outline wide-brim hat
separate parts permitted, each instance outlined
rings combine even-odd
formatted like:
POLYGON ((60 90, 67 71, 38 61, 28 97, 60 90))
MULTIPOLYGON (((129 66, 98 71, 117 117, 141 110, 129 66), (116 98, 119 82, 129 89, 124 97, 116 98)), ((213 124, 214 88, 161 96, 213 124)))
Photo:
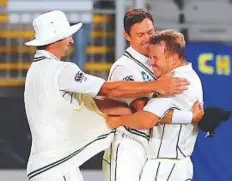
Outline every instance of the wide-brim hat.
POLYGON ((42 46, 47 45, 66 38, 74 34, 75 33, 82 27, 83 23, 81 23, 81 22, 71 26, 66 16, 62 11, 56 10, 41 15, 33 21, 33 25, 35 34, 35 39, 29 41, 25 43, 28 46, 42 46))

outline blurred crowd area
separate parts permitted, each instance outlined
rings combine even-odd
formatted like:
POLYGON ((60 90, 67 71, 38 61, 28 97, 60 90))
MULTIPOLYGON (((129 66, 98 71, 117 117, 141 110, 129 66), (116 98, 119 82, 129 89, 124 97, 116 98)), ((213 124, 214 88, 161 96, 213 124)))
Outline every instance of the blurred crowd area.
MULTIPOLYGON (((27 47, 23 44, 28 40, 33 38, 32 20, 41 13, 56 9, 63 10, 73 24, 81 21, 85 24, 82 29, 73 37, 75 42, 73 47, 65 59, 76 63, 80 68, 89 73, 107 78, 109 70, 112 64, 119 56, 127 46, 123 36, 116 36, 124 30, 117 27, 122 27, 124 14, 118 12, 125 12, 131 8, 144 8, 150 11, 154 17, 155 23, 155 28, 158 30, 170 28, 176 29, 184 34, 187 42, 186 53, 188 61, 192 62, 194 68, 202 79, 205 96, 205 105, 218 105, 226 109, 232 109, 231 102, 232 97, 231 74, 232 40, 232 4, 230 0, 67 0, 63 1, 51 0, 0 0, 0 108, 0 168, 9 169, 25 168, 31 141, 30 133, 27 124, 23 100, 23 92, 26 73, 36 50, 32 47, 27 47)), ((224 127, 220 128, 216 142, 205 142, 203 134, 200 133, 199 139, 203 139, 196 146, 196 148, 206 148, 201 153, 201 157, 197 156, 196 163, 198 169, 202 174, 207 166, 219 162, 220 168, 224 169, 225 178, 232 178, 232 169, 227 169, 232 160, 225 152, 223 158, 216 155, 218 149, 232 151, 230 144, 221 144, 225 139, 230 137, 228 130, 231 126, 227 125, 224 127), (207 147, 212 148, 212 154, 207 151, 207 147), (207 154, 212 156, 206 158, 207 154)), ((83 166, 84 169, 97 169, 101 168, 101 153, 83 166)), ((218 176, 224 176, 219 171, 214 173, 214 169, 211 165, 212 172, 208 172, 208 178, 213 175, 218 176)))
POLYGON ((67 56, 67 59, 76 63, 84 70, 102 77, 106 78, 110 67, 117 57, 116 52, 120 52, 116 42, 121 41, 124 37, 116 36, 117 32, 117 18, 124 16, 117 13, 118 9, 123 8, 124 12, 130 8, 141 7, 150 11, 154 16, 156 29, 173 28, 184 33, 185 37, 187 41, 210 41, 231 42, 231 38, 232 28, 231 23, 232 5, 229 0, 121 0, 117 1, 113 0, 68 0, 64 1, 48 0, 0 0, 0 86, 14 87, 23 86, 25 76, 36 48, 30 47, 26 47, 24 44, 28 39, 33 39, 32 20, 41 13, 55 9, 61 9, 65 11, 73 24, 80 21, 84 22, 84 27, 74 36, 75 44, 67 56))

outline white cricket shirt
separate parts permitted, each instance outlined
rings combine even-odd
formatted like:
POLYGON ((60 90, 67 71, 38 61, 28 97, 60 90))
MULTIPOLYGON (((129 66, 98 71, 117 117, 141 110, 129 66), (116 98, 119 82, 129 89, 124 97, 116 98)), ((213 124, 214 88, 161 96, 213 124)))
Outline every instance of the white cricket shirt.
MULTIPOLYGON (((167 124, 161 125, 154 126, 152 136, 149 143, 148 152, 148 158, 167 158, 178 159, 186 157, 191 156, 194 146, 198 131, 197 127, 192 124, 167 124)), ((173 70, 176 77, 183 77, 189 80, 190 84, 188 87, 188 89, 181 94, 170 97, 161 97, 150 99, 146 106, 145 105, 144 110, 152 113, 160 117, 163 117, 167 111, 171 108, 186 111, 191 111, 193 105, 196 100, 199 100, 203 105, 203 93, 201 81, 196 73, 192 68, 192 64, 188 63, 185 65, 177 68, 173 70)))
POLYGON ((112 141, 113 135, 106 125, 104 117, 95 104, 91 96, 96 96, 104 82, 103 79, 86 74, 78 68, 78 66, 69 62, 62 62, 53 55, 48 52, 40 49, 36 53, 32 64, 28 71, 26 79, 24 97, 26 110, 28 121, 32 136, 32 145, 27 167, 28 178, 32 181, 50 180, 66 174, 71 169, 78 167, 91 157, 107 148, 112 141))
MULTIPOLYGON (((139 82, 155 80, 155 78, 152 67, 148 64, 148 57, 145 56, 141 54, 135 50, 131 47, 128 47, 122 57, 121 57, 115 62, 111 68, 108 79, 110 81, 141 81, 139 82)), ((133 139, 137 140, 145 146, 147 146, 150 135, 149 134, 149 130, 145 130, 133 129, 123 126, 122 126, 117 129, 117 131, 118 131, 125 134, 133 139)), ((129 104, 135 99, 139 97, 134 97, 136 98, 128 99, 122 99, 120 100, 126 102, 129 104)), ((144 95, 144 97, 149 97, 152 95, 144 95)))

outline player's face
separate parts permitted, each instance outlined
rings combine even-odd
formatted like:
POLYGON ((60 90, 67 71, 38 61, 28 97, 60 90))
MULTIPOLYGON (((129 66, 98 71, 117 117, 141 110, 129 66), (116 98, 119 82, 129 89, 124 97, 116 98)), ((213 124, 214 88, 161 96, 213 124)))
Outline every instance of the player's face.
POLYGON ((151 20, 147 18, 142 21, 142 22, 134 24, 131 28, 130 33, 131 34, 124 33, 125 37, 129 42, 132 47, 137 51, 142 54, 146 56, 148 56, 148 47, 150 38, 155 35, 155 31, 154 26, 151 20))
POLYGON ((70 36, 66 38, 57 42, 58 44, 57 46, 59 47, 60 53, 59 51, 60 57, 65 57, 63 56, 67 55, 68 52, 74 42, 72 36, 70 36))
POLYGON ((158 78, 163 75, 171 71, 172 69, 173 61, 172 56, 167 56, 167 53, 165 51, 165 44, 160 44, 162 45, 150 45, 149 47, 149 51, 150 63, 154 69, 154 73, 157 78, 158 78))

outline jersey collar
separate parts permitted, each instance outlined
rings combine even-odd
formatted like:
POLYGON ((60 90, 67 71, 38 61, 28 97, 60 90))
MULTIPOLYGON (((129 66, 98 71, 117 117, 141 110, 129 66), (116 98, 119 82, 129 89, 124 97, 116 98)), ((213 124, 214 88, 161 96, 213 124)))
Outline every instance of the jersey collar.
POLYGON ((44 57, 55 60, 59 61, 61 60, 56 57, 56 56, 49 52, 45 50, 37 50, 35 55, 34 58, 35 59, 37 59, 41 57, 44 57))

